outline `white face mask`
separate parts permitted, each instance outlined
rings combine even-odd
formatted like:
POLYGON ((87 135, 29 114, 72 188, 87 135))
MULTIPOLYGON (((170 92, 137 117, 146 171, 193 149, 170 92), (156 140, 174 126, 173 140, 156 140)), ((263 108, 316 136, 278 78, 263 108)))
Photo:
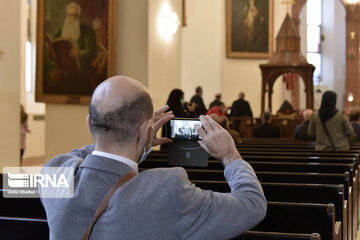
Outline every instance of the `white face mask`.
MULTIPOLYGON (((144 161, 152 150, 152 145, 153 137, 151 137, 149 145, 147 149, 146 150, 145 143, 142 139, 140 135, 140 140, 143 145, 143 148, 144 152, 141 157, 138 163, 139 164, 144 161)), ((152 125, 151 127, 155 135, 155 131, 152 125)))
POLYGON ((185 104, 185 100, 182 98, 180 101, 181 105, 184 106, 185 104))

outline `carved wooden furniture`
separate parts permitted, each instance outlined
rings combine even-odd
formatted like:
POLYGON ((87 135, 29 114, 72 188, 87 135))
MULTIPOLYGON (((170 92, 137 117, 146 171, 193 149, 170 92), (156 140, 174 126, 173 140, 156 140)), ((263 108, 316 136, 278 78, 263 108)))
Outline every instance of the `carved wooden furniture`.
POLYGON ((313 109, 314 104, 313 87, 313 73, 315 69, 313 65, 308 63, 304 56, 300 53, 300 37, 289 15, 287 15, 276 38, 276 51, 273 56, 267 64, 261 64, 260 66, 262 73, 262 87, 261 112, 272 110, 272 96, 274 84, 278 77, 286 73, 292 72, 300 76, 304 81, 306 97, 306 108, 313 109), (265 96, 268 92, 268 106, 265 110, 265 96))

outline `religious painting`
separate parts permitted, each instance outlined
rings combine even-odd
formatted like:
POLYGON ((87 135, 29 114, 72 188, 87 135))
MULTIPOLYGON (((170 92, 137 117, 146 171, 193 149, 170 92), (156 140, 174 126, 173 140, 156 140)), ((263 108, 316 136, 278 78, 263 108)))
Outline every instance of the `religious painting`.
POLYGON ((63 104, 67 103, 72 104, 88 104, 92 93, 97 86, 108 77, 114 74, 115 67, 116 19, 116 10, 117 12, 116 0, 38 0, 37 38, 36 97, 36 102, 56 103, 63 104))
POLYGON ((273 0, 226 0, 226 40, 227 58, 270 58, 273 51, 273 0))

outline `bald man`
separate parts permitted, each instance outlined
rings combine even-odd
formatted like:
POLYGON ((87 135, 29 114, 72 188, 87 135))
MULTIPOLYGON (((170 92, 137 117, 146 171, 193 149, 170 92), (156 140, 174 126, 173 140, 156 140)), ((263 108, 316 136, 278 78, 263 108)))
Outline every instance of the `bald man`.
POLYGON ((314 141, 316 137, 312 137, 307 134, 308 127, 310 122, 310 120, 313 114, 313 110, 309 109, 308 109, 303 112, 303 114, 304 122, 296 126, 294 132, 294 139, 297 140, 310 141, 314 141))
POLYGON ((91 233, 91 239, 230 239, 252 228, 264 218, 266 210, 266 200, 254 171, 240 156, 230 135, 208 116, 200 118, 204 128, 196 124, 196 129, 203 139, 199 143, 206 151, 222 161, 225 167, 224 173, 231 189, 231 193, 221 193, 203 190, 190 183, 186 171, 182 168, 161 168, 138 172, 138 164, 144 160, 153 146, 170 142, 167 138, 156 139, 156 132, 169 120, 174 117, 172 112, 165 113, 169 106, 162 107, 154 113, 152 101, 149 92, 141 83, 128 77, 116 76, 105 81, 96 88, 89 105, 89 114, 86 121, 95 143, 56 157, 48 162, 44 167, 54 167, 67 166, 75 169, 75 189, 73 198, 65 198, 41 199, 47 215, 51 239, 81 239, 89 225, 101 201, 115 182, 130 172, 135 172, 135 176, 114 193, 107 209, 97 221, 91 233))
POLYGON ((217 106, 219 106, 224 103, 221 101, 221 93, 217 93, 215 96, 215 100, 211 102, 209 106, 209 111, 212 107, 217 106))
MULTIPOLYGON (((254 116, 253 115, 249 102, 245 100, 245 94, 244 92, 240 92, 238 95, 238 100, 234 101, 231 108, 231 112, 230 116, 233 117, 248 117, 252 118, 254 116)), ((240 122, 239 120, 235 120, 234 122, 233 120, 233 129, 237 131, 240 131, 240 122)))

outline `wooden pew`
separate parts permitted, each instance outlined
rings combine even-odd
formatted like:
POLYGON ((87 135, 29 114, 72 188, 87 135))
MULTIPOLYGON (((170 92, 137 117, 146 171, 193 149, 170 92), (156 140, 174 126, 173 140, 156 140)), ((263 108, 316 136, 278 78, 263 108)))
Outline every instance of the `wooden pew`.
MULTIPOLYGON (((299 164, 295 163, 288 163, 287 166, 283 162, 278 164, 273 164, 274 168, 272 170, 276 172, 279 172, 277 168, 281 168, 285 171, 287 170, 295 172, 301 172, 306 166, 307 170, 312 169, 316 172, 320 172, 325 173, 330 172, 341 173, 349 167, 350 168, 352 167, 349 165, 322 165, 324 164, 316 165, 303 163, 299 164), (344 169, 340 169, 340 166, 344 167, 344 169), (285 166, 281 166, 282 163, 285 166), (299 169, 294 168, 299 167, 299 169)), ((209 161, 209 168, 214 170, 208 171, 209 170, 194 169, 191 167, 187 168, 190 179, 197 180, 224 180, 223 171, 221 170, 215 170, 221 168, 221 163, 219 162, 209 161)), ((350 211, 354 211, 354 213, 357 213, 356 202, 357 202, 356 195, 354 195, 353 190, 355 187, 357 191, 357 183, 355 178, 353 178, 353 175, 348 173, 348 179, 345 185, 346 190, 348 186, 352 187, 352 194, 351 195, 352 199, 349 203, 353 204, 353 200, 355 202, 354 206, 350 205, 350 211)), ((149 168, 156 167, 164 167, 168 166, 164 160, 151 160, 147 159, 141 166, 141 168, 145 167, 149 168)), ((266 162, 262 165, 258 165, 257 164, 259 172, 261 166, 264 170, 266 162)), ((348 198, 347 190, 345 193, 346 199, 348 198)), ((254 167, 257 162, 249 162, 254 164, 254 167)), ((336 184, 341 184, 341 182, 337 182, 336 184)), ((306 183, 311 183, 310 181, 306 183)), ((356 216, 358 214, 353 214, 356 216)), ((354 221, 356 224, 356 219, 354 221)), ((351 172, 351 169, 348 171, 351 172)))
MULTIPOLYGON (((345 189, 344 196, 348 204, 347 209, 348 207, 348 235, 353 237, 355 240, 356 233, 356 229, 353 228, 352 220, 353 218, 353 205, 352 201, 353 197, 352 188, 349 183, 350 179, 349 177, 349 173, 339 174, 331 173, 305 173, 291 172, 293 173, 285 172, 256 172, 258 178, 260 182, 287 183, 307 183, 311 184, 315 183, 322 184, 343 184, 345 189)), ((225 181, 223 171, 219 170, 210 170, 190 169, 186 169, 190 180, 204 180, 225 181)))
MULTIPOLYGON (((295 140, 292 138, 254 138, 250 137, 252 138, 242 138, 242 143, 240 144, 257 145, 276 145, 295 146, 311 146, 315 147, 315 141, 303 141, 295 140)), ((360 146, 360 142, 355 142, 350 145, 350 148, 359 148, 360 146)))
MULTIPOLYGON (((355 168, 359 162, 354 158, 345 158, 323 157, 305 157, 297 156, 299 157, 277 156, 243 156, 244 160, 248 161, 275 162, 299 162, 306 163, 304 162, 319 163, 327 163, 354 164, 355 168)), ((141 166, 145 166, 148 164, 150 168, 152 166, 157 167, 171 166, 166 163, 166 155, 161 156, 157 155, 150 155, 144 162, 139 165, 141 166), (153 163, 154 165, 150 165, 153 163)), ((209 164, 206 169, 223 169, 222 162, 210 156, 209 160, 209 164)), ((198 167, 200 169, 204 169, 203 167, 198 167)))
MULTIPOLYGON (((292 149, 307 150, 311 150, 316 151, 315 148, 315 144, 295 144, 289 143, 291 144, 281 143, 283 144, 276 143, 276 141, 275 139, 273 143, 266 143, 268 144, 260 143, 256 144, 252 143, 240 143, 235 146, 238 148, 258 148, 256 149, 265 148, 292 149)), ((360 146, 358 145, 351 145, 349 151, 352 152, 359 152, 360 148, 360 146)))
MULTIPOLYGON (((282 152, 261 152, 261 150, 257 151, 243 151, 239 150, 240 154, 245 158, 246 157, 259 157, 257 158, 264 157, 276 157, 301 158, 306 159, 304 158, 313 159, 320 159, 339 160, 343 159, 346 160, 351 160, 353 159, 358 161, 358 155, 354 154, 338 154, 324 153, 302 152, 290 152, 286 151, 282 152)), ((150 154, 149 153, 148 159, 166 159, 167 157, 167 153, 162 151, 155 151, 150 154)), ((209 156, 209 160, 214 160, 213 156, 209 156)))
MULTIPOLYGON (((268 162, 248 161, 255 171, 295 172, 334 173, 340 173, 349 172, 349 176, 351 180, 350 184, 353 188, 352 201, 353 206, 349 208, 353 213, 351 222, 348 222, 353 224, 355 229, 357 229, 358 211, 358 207, 357 205, 358 199, 356 198, 358 194, 358 184, 357 179, 355 176, 356 173, 355 168, 356 159, 348 160, 349 164, 343 164, 341 160, 337 159, 336 163, 323 163, 319 164, 311 162, 306 163, 298 162, 295 163, 291 162, 268 162)), ((168 166, 164 159, 148 159, 142 163, 141 167, 166 167, 168 166)), ((220 161, 209 160, 209 165, 206 169, 222 169, 222 165, 220 161)), ((193 167, 185 167, 188 169, 196 169, 193 167)))
POLYGON ((353 214, 352 224, 354 229, 357 229, 357 224, 358 216, 357 218, 358 208, 357 204, 358 200, 357 198, 358 194, 358 184, 357 179, 354 171, 355 167, 354 164, 333 164, 323 163, 319 164, 307 163, 299 163, 277 162, 252 162, 248 161, 255 171, 267 171, 290 172, 303 172, 326 173, 342 173, 349 172, 349 177, 351 182, 352 182, 351 186, 353 187, 353 198, 352 200, 353 206, 352 210, 353 214))
POLYGON ((236 145, 237 149, 241 151, 242 150, 257 150, 273 152, 284 152, 288 151, 293 152, 303 152, 324 153, 328 153, 326 154, 336 153, 349 154, 347 153, 355 154, 359 154, 359 149, 354 149, 346 151, 322 151, 316 150, 312 147, 296 146, 276 145, 259 145, 261 146, 253 145, 247 145, 239 144, 241 145, 236 145))
MULTIPOLYGON (((347 213, 348 211, 347 206, 347 202, 344 198, 344 187, 342 184, 338 185, 330 184, 302 184, 280 183, 261 183, 265 196, 268 201, 285 202, 310 203, 317 203, 324 204, 333 203, 335 207, 335 221, 342 221, 342 232, 343 236, 342 239, 348 239, 347 232, 349 227, 347 223, 348 219, 347 213)), ((226 181, 215 181, 195 180, 191 180, 195 185, 201 188, 221 192, 230 192, 230 188, 226 181)))
POLYGON ((3 192, 8 190, 1 189, 0 204, 0 216, 13 217, 31 218, 35 218, 46 219, 46 215, 45 210, 43 207, 39 198, 4 198, 2 194, 3 192))
POLYGON ((310 234, 299 234, 289 233, 269 232, 249 231, 242 235, 233 239, 234 240, 319 240, 321 239, 320 235, 316 233, 310 234))
POLYGON ((341 222, 335 220, 335 208, 333 204, 320 204, 298 203, 272 202, 268 202, 267 209, 267 213, 265 219, 252 230, 259 231, 279 232, 284 231, 291 233, 319 233, 322 239, 329 240, 341 239, 341 222))
MULTIPOLYGON (((4 239, 16 239, 18 240, 25 239, 49 240, 49 230, 46 219, 15 218, 0 217, 0 223, 1 237, 4 239)), ((319 240, 321 239, 319 234, 298 234, 271 232, 249 231, 240 236, 233 239, 234 240, 282 240, 286 239, 291 240, 319 240)))
MULTIPOLYGON (((261 142, 265 140, 255 141, 251 139, 249 143, 246 139, 245 142, 237 145, 239 151, 246 150, 266 151, 269 152, 274 151, 278 152, 295 151, 300 152, 309 150, 313 153, 317 154, 315 153, 321 152, 330 154, 335 152, 333 151, 314 151, 314 143, 308 143, 304 142, 302 145, 290 139, 286 142, 276 143, 279 142, 275 139, 270 140, 266 140, 265 143, 261 142)), ((356 154, 357 160, 359 160, 360 146, 360 142, 350 145, 350 151, 341 151, 341 153, 351 153, 356 154)), ((356 204, 359 206, 360 204, 360 192, 359 190, 357 198, 358 200, 356 204)), ((357 219, 360 219, 360 208, 357 206, 358 211, 357 212, 357 219)), ((360 189, 360 182, 358 178, 358 189, 360 189)), ((358 221, 357 228, 360 225, 360 221, 358 221)), ((359 172, 360 168, 357 168, 357 172, 359 172)), ((335 151, 338 153, 340 151, 335 151)))
POLYGON ((322 157, 336 157, 341 158, 343 157, 358 158, 358 154, 353 153, 339 152, 315 152, 309 151, 300 152, 296 151, 290 152, 291 151, 279 152, 265 151, 245 150, 243 149, 240 151, 241 155, 251 156, 249 155, 262 156, 273 156, 271 155, 280 156, 297 156, 302 155, 300 156, 315 157, 313 156, 322 157))
MULTIPOLYGON (((278 152, 295 151, 299 152, 306 151, 310 151, 315 154, 321 152, 330 154, 335 152, 333 151, 314 151, 314 142, 303 142, 295 141, 291 139, 284 140, 274 139, 243 139, 243 143, 237 145, 239 151, 252 149, 258 151, 265 151, 269 152, 274 151, 278 152)), ((359 160, 360 146, 360 142, 355 143, 350 145, 350 151, 343 151, 340 153, 351 153, 356 154, 357 160, 359 160)), ((358 206, 360 205, 360 190, 358 193, 356 204, 358 206)), ((356 207, 358 208, 357 214, 357 219, 360 219, 360 207, 356 207)), ((358 189, 360 189, 360 182, 358 178, 358 189)), ((358 167, 356 172, 360 172, 360 167, 358 167)), ((360 224, 360 220, 358 222, 357 228, 360 224)), ((338 153, 340 151, 335 151, 338 153)))
POLYGON ((26 218, 2 217, 0 217, 0 233, 1 239, 9 239, 24 240, 28 239, 45 240, 49 240, 49 228, 46 219, 26 218))
MULTIPOLYGON (((288 153, 283 151, 280 156, 275 152, 269 155, 271 156, 261 154, 257 155, 247 155, 247 152, 240 151, 244 159, 248 161, 258 160, 275 161, 294 161, 299 162, 306 161, 317 162, 340 163, 350 163, 354 161, 356 162, 356 165, 353 182, 358 183, 354 186, 353 193, 353 201, 354 209, 356 213, 353 223, 357 225, 356 230, 360 224, 358 220, 360 216, 360 191, 357 189, 360 189, 359 172, 360 165, 359 164, 359 154, 354 153, 349 157, 348 152, 335 152, 335 157, 332 156, 334 152, 333 151, 327 152, 312 151, 307 153, 307 157, 301 156, 304 154, 297 152, 292 152, 288 153), (317 153, 320 153, 317 155, 325 155, 322 157, 316 156, 317 153), (338 157, 343 155, 347 157, 338 157), (314 156, 310 155, 314 152, 314 156)), ((166 152, 158 151, 151 154, 154 154, 148 157, 150 158, 157 158, 166 159, 166 152)), ((215 158, 210 157, 211 160, 215 158)))

